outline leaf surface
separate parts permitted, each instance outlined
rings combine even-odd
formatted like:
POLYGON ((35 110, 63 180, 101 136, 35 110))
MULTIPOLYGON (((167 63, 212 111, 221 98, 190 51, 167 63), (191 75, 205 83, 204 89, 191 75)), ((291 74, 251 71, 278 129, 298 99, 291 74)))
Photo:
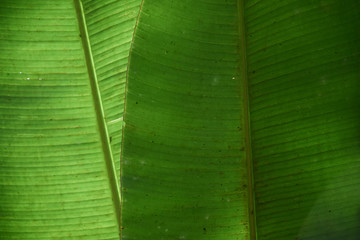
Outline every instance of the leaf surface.
POLYGON ((360 14, 358 1, 328 1, 246 1, 244 6, 245 22, 247 29, 247 57, 250 104, 252 151, 254 167, 258 239, 358 239, 360 226, 359 211, 360 194, 358 190, 360 181, 359 123, 360 53, 359 42, 360 14))
POLYGON ((126 105, 123 160, 121 169, 123 189, 122 226, 122 239, 145 239, 150 237, 160 239, 259 239, 356 239, 359 235, 359 135, 359 37, 360 14, 358 1, 235 1, 144 1, 131 52, 126 105))
POLYGON ((1 161, 0 176, 0 225, 1 239, 119 239, 119 217, 120 209, 119 178, 118 174, 120 150, 122 108, 124 91, 125 73, 128 51, 139 4, 134 1, 103 1, 95 4, 90 1, 67 1, 52 2, 54 1, 1 1, 0 20, 2 28, 0 40, 1 58, 0 62, 1 96, 0 107, 1 117, 0 157, 1 161), (126 17, 118 18, 119 13, 126 17), (107 39, 106 45, 102 39, 107 39))
POLYGON ((46 1, 2 0, 0 4, 0 177, 0 239, 120 239, 161 239, 258 239, 262 240, 283 239, 357 240, 360 233, 359 207, 360 161, 359 145, 360 9, 358 1, 316 1, 212 0, 194 1, 106 0, 102 1, 82 0, 46 1))
POLYGON ((238 23, 239 17, 236 2, 196 2, 190 1, 144 1, 135 34, 131 54, 126 102, 126 113, 121 177, 123 201, 122 208, 122 239, 212 239, 247 238, 249 226, 246 155, 244 107, 242 73, 240 36, 238 23))

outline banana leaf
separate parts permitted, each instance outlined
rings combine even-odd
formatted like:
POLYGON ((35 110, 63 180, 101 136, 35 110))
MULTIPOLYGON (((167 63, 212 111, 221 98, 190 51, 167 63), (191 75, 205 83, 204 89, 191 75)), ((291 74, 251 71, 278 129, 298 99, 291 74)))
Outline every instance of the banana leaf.
POLYGON ((119 1, 107 0, 101 1, 45 0, 5 0, 0 2, 0 17, 1 25, 0 42, 1 56, 0 65, 1 87, 0 116, 1 120, 0 141, 1 146, 0 157, 0 239, 119 239, 120 203, 120 192, 119 183, 121 138, 126 69, 129 50, 134 28, 140 5, 139 1, 119 1))
POLYGON ((360 37, 360 3, 355 0, 340 1, 332 0, 274 1, 256 0, 158 1, 142 0, 101 1, 81 0, 46 1, 2 0, 0 4, 1 93, 0 110, 0 233, 1 239, 269 239, 360 239, 360 141, 359 137, 360 37))

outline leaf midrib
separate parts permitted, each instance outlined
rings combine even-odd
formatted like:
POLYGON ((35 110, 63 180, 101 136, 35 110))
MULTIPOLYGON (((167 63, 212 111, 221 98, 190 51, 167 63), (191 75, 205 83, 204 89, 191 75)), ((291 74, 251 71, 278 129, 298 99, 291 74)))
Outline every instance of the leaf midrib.
POLYGON ((249 239, 253 240, 257 239, 256 218, 256 212, 254 192, 254 176, 252 156, 251 133, 249 103, 248 82, 246 50, 247 45, 246 40, 246 36, 244 8, 244 0, 237 0, 238 10, 238 28, 240 44, 239 49, 239 54, 241 57, 240 74, 242 74, 243 90, 243 104, 244 110, 243 114, 244 120, 245 142, 246 160, 248 182, 248 192, 249 226, 249 239))
POLYGON ((85 15, 83 6, 81 0, 74 0, 76 12, 78 19, 79 27, 87 66, 92 93, 97 119, 98 126, 102 145, 108 178, 112 195, 112 200, 114 207, 116 217, 117 221, 118 229, 120 229, 120 203, 121 199, 120 194, 119 182, 116 176, 116 170, 110 143, 108 129, 105 121, 105 117, 103 105, 96 72, 94 60, 92 54, 91 46, 87 28, 85 15))

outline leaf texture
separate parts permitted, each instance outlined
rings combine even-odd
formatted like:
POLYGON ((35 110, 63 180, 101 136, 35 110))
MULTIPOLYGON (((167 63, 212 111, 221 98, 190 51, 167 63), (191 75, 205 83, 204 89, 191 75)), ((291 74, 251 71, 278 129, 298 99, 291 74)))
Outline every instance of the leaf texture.
POLYGON ((219 1, 188 1, 144 1, 135 33, 130 59, 127 93, 123 153, 121 172, 122 192, 122 239, 247 239, 249 234, 249 225, 245 130, 243 98, 244 89, 240 80, 243 76, 240 52, 239 12, 236 1, 229 2, 219 1))
POLYGON ((360 5, 357 0, 340 1, 332 0, 321 1, 209 0, 196 1, 142 0, 65 0, 61 1, 39 0, 1 0, 0 8, 0 239, 199 239, 322 240, 357 240, 360 233, 359 203, 360 165, 359 138, 360 32, 360 5), (119 188, 120 180, 122 197, 120 202, 119 188))
POLYGON ((247 1, 244 8, 247 31, 247 59, 250 101, 252 152, 254 166, 257 226, 259 239, 349 239, 356 240, 360 234, 359 207, 360 195, 359 191, 360 177, 359 126, 360 52, 359 44, 360 36, 360 6, 358 1, 330 1, 247 1))
POLYGON ((150 237, 160 239, 248 239, 252 228, 257 233, 250 235, 250 239, 358 239, 360 226, 359 215, 359 120, 359 34, 359 1, 264 1, 258 0, 238 1, 204 1, 198 2, 150 1, 144 0, 131 52, 125 120, 123 163, 121 169, 123 187, 122 228, 122 239, 145 239, 150 237), (251 199, 252 191, 254 195, 256 221, 249 220, 253 208, 251 199), (250 135, 246 134, 246 127, 250 127, 250 135), (250 195, 244 190, 250 186, 250 195), (248 163, 245 156, 252 157, 248 163))
POLYGON ((120 174, 120 155, 122 134, 123 114, 125 94, 125 89, 126 73, 130 46, 133 35, 134 27, 139 10, 141 1, 137 0, 128 0, 124 1, 111 0, 101 1, 83 0, 84 12, 87 25, 88 36, 89 43, 91 47, 95 70, 103 104, 105 122, 107 127, 109 140, 115 164, 116 173, 120 174))
MULTIPOLYGON (((60 1, 55 4, 51 1, 1 1, 0 20, 2 28, 0 39, 1 58, 0 62, 1 96, 0 107, 1 131, 0 142, 1 146, 0 155, 0 233, 1 239, 119 239, 119 191, 116 187, 115 169, 111 170, 111 147, 106 145, 112 140, 104 140, 104 133, 108 131, 114 140, 112 147, 119 149, 113 151, 119 170, 119 160, 121 124, 114 122, 115 117, 120 119, 122 114, 121 97, 124 93, 124 66, 128 52, 132 35, 130 29, 136 18, 134 1, 122 2, 123 9, 113 12, 99 13, 91 2, 86 1, 86 11, 79 14, 87 17, 89 32, 83 34, 75 5, 76 1, 60 1), (101 33, 113 38, 113 42, 109 42, 102 49, 101 33), (93 51, 88 53, 81 40, 85 38, 89 36, 86 40, 93 51), (90 85, 93 80, 99 80, 100 89, 95 89, 90 85), (120 13, 127 16, 123 18, 112 19, 111 15, 120 13), (92 70, 89 72, 89 56, 94 56, 92 70), (115 57, 108 52, 115 47, 119 55, 115 57), (113 36, 108 32, 115 28, 118 33, 113 36), (114 88, 117 94, 108 93, 108 88, 114 88), (101 126, 102 117, 108 123, 101 126), (100 113, 99 107, 104 109, 105 114, 100 113), (102 33, 95 32, 94 25, 102 33), (96 19, 100 13, 102 19, 96 19), (98 75, 90 76, 97 71, 98 75)), ((104 12, 107 6, 112 6, 110 2, 102 2, 101 8, 104 12)))

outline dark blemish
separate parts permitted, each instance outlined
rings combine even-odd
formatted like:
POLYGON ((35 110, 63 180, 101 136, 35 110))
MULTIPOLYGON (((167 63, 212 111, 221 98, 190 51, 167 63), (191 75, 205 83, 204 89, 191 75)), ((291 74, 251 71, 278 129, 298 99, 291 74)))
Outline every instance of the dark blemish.
POLYGON ((121 229, 125 229, 125 227, 121 227, 121 229))
POLYGON ((169 51, 165 50, 165 54, 168 54, 168 52, 169 51))
POLYGON ((154 143, 154 141, 151 141, 151 143, 154 143))
POLYGON ((80 33, 79 35, 80 39, 82 36, 80 33))
POLYGON ((282 46, 282 43, 279 43, 279 46, 282 46))
POLYGON ((247 185, 245 184, 243 184, 243 188, 247 188, 247 185))
POLYGON ((249 34, 249 37, 253 37, 253 35, 251 34, 249 34))
POLYGON ((257 72, 255 70, 251 72, 254 74, 257 72))
POLYGON ((111 144, 112 141, 112 137, 109 138, 111 144))
POLYGON ((138 104, 138 102, 135 103, 138 104))
POLYGON ((331 210, 327 211, 330 213, 331 213, 331 210))
POLYGON ((206 231, 206 228, 204 226, 203 230, 206 231))
POLYGON ((220 149, 219 152, 222 152, 220 149))

